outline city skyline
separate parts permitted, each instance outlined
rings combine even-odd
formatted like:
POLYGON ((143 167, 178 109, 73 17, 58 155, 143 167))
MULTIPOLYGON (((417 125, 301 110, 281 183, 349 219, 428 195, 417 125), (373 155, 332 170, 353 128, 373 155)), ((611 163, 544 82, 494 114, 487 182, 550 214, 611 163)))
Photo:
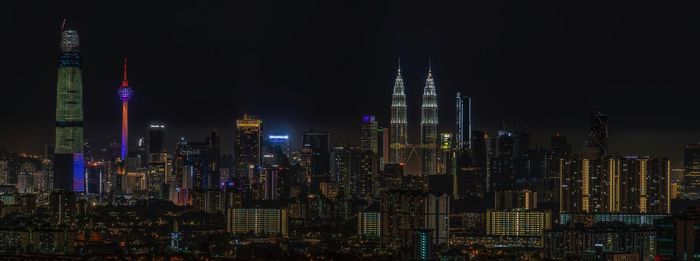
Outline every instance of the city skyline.
POLYGON ((52 3, 40 7, 10 2, 7 61, 11 68, 0 113, 9 127, 0 128, 0 259, 26 259, 327 260, 687 260, 700 258, 700 197, 700 122, 696 121, 695 55, 700 59, 700 26, 677 27, 694 18, 672 13, 686 6, 540 2, 460 2, 456 3, 372 2, 239 2, 154 4, 52 3))
MULTIPOLYGON (((30 96, 29 92, 49 93, 55 84, 55 60, 55 34, 63 17, 80 31, 85 79, 85 139, 102 148, 118 138, 118 100, 114 96, 113 86, 118 85, 122 57, 128 56, 136 95, 131 102, 132 146, 150 121, 166 122, 169 127, 168 148, 172 150, 179 137, 199 137, 216 128, 222 135, 222 150, 232 152, 235 119, 248 112, 266 120, 267 130, 290 135, 293 145, 299 148, 302 132, 312 127, 332 132, 334 144, 356 143, 360 136, 354 131, 362 115, 375 114, 380 124, 387 125, 397 58, 401 57, 407 98, 410 143, 418 143, 420 130, 413 123, 420 121, 419 103, 428 59, 432 57, 439 97, 440 114, 441 130, 452 129, 454 114, 452 97, 458 91, 473 98, 473 129, 495 133, 505 122, 508 127, 526 125, 534 143, 546 147, 548 138, 555 133, 567 135, 575 150, 582 149, 589 115, 597 110, 610 115, 610 150, 622 154, 668 156, 677 162, 682 158, 682 145, 697 142, 694 134, 700 127, 695 121, 688 121, 681 111, 694 111, 689 100, 693 92, 692 68, 685 60, 697 54, 689 48, 696 39, 681 33, 688 27, 677 26, 669 33, 656 28, 648 33, 682 39, 674 49, 655 37, 651 43, 634 42, 632 50, 621 50, 615 46, 645 37, 636 30, 646 25, 630 11, 621 13, 626 29, 615 29, 627 34, 630 38, 606 36, 604 32, 618 32, 601 26, 602 32, 593 34, 578 21, 565 22, 579 36, 566 34, 553 28, 536 29, 537 21, 526 21, 522 28, 512 25, 522 15, 507 13, 500 18, 509 26, 479 23, 484 29, 466 21, 494 21, 484 16, 495 7, 488 4, 465 10, 472 17, 452 21, 435 17, 424 22, 410 22, 408 18, 419 11, 416 4, 352 5, 337 18, 300 6, 289 6, 295 10, 301 10, 313 20, 328 19, 328 25, 310 24, 281 12, 278 19, 289 18, 293 23, 267 33, 260 33, 279 24, 277 18, 266 25, 246 26, 259 19, 243 15, 230 29, 208 20, 154 21, 147 16, 148 6, 135 11, 130 21, 118 24, 108 21, 107 17, 129 7, 104 5, 96 8, 107 15, 99 17, 80 12, 80 6, 57 6, 58 11, 38 18, 38 14, 19 15, 29 11, 25 5, 13 3, 17 12, 10 15, 11 31, 18 34, 16 50, 8 57, 23 69, 10 75, 10 85, 27 87, 8 90, 18 103, 33 104, 35 109, 4 115, 16 128, 2 130, 0 144, 15 146, 20 151, 40 152, 45 144, 54 143, 46 129, 52 126, 51 115, 39 112, 48 110, 52 99, 30 96), (397 9, 388 19, 373 15, 370 22, 388 26, 371 29, 366 37, 342 17, 361 24, 350 13, 388 10, 397 9), (186 97, 195 102, 210 102, 215 105, 209 115, 197 117, 177 103, 186 97), (366 48, 358 42, 386 31, 393 31, 380 47, 366 48), (315 97, 328 96, 340 89, 349 100, 308 102, 315 97), (340 26, 347 34, 331 33, 329 37, 319 37, 315 33, 328 32, 329 26, 340 26), (295 36, 306 35, 319 43, 304 47, 295 36), (466 32, 443 37, 444 31, 465 26, 466 32), (336 108, 334 114, 308 114, 318 108, 336 108), (212 46, 197 49, 195 38, 215 42, 212 46), (533 33, 537 42, 524 40, 517 29, 533 33), (237 35, 248 36, 245 44, 223 45, 239 39, 237 35), (139 44, 117 40, 122 39, 151 39, 139 44), (648 63, 639 64, 640 54, 650 55, 648 63), (668 48, 672 53, 661 58, 656 52, 668 48), (333 46, 352 51, 352 55, 339 53, 333 46), (502 39, 488 32, 488 28, 502 32, 502 39), (544 48, 554 43, 562 44, 554 51, 544 48), (571 95, 565 89, 577 89, 581 95, 571 95), (611 44, 603 44, 600 37, 610 37, 611 44), (650 106, 657 98, 662 100, 662 106, 650 106), (37 73, 48 77, 26 77, 37 73), (473 9, 483 10, 486 14, 476 14, 473 9), (681 59, 675 64, 668 59, 681 59)), ((445 12, 462 5, 437 3, 433 8, 445 12)), ((681 25, 683 16, 663 22, 667 25, 681 25)), ((196 6, 195 17, 210 10, 207 6, 196 6)), ((15 100, 4 104, 1 111, 10 112, 15 100)), ((254 4, 242 4, 256 12, 264 7, 254 4)), ((532 11, 549 18, 556 12, 532 11)), ((327 8, 335 5, 316 3, 307 5, 327 8)), ((657 22, 666 16, 660 13, 652 17, 657 22)), ((183 7, 173 6, 170 11, 177 13, 183 7)), ((648 6, 640 5, 641 11, 652 9, 648 6)), ((675 10, 672 4, 663 10, 675 10)))

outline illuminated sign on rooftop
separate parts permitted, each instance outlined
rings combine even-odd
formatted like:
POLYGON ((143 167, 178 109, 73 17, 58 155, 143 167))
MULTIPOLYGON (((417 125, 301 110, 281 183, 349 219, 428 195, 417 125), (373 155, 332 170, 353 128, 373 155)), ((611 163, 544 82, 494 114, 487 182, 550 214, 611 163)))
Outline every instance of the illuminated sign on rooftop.
POLYGON ((279 139, 288 140, 288 135, 269 135, 269 139, 274 140, 279 139))

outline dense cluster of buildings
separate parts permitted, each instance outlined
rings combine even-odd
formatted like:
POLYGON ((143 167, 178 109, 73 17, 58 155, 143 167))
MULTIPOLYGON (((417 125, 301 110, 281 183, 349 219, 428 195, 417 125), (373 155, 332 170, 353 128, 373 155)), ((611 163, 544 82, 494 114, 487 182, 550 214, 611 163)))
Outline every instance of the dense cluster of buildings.
POLYGON ((686 210, 700 195, 700 145, 686 145, 685 163, 676 166, 667 158, 618 155, 608 150, 608 115, 595 112, 591 117, 589 136, 580 153, 575 153, 564 135, 552 135, 550 148, 532 147, 527 130, 516 128, 489 133, 472 128, 471 97, 456 92, 454 128, 440 129, 438 110, 438 93, 432 69, 428 69, 422 97, 419 141, 410 142, 407 99, 399 65, 392 94, 390 122, 385 126, 372 115, 358 117, 359 144, 335 144, 330 133, 312 128, 298 138, 265 130, 263 120, 249 113, 235 120, 234 154, 221 153, 220 134, 216 130, 201 139, 179 139, 177 144, 166 144, 166 123, 151 122, 135 148, 129 148, 129 101, 134 92, 128 81, 126 60, 118 94, 122 102, 121 142, 95 151, 83 138, 82 76, 78 32, 73 29, 62 29, 58 74, 56 117, 56 143, 39 156, 0 150, 0 254, 43 257, 57 255, 79 257, 85 255, 120 256, 204 256, 246 258, 322 258, 345 257, 420 259, 453 258, 461 259, 478 258, 624 260, 693 259, 700 256, 693 240, 699 236, 700 215, 693 209, 686 210), (291 147, 290 139, 301 139, 300 149, 291 147))

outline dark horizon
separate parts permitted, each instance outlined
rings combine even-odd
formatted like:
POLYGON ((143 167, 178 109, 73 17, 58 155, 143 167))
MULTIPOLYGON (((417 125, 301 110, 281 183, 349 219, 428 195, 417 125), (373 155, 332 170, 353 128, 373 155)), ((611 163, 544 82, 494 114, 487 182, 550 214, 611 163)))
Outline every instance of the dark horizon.
POLYGON ((263 118, 265 133, 288 133, 297 147, 303 131, 313 127, 331 132, 333 144, 358 143, 361 115, 373 114, 386 127, 397 59, 401 58, 409 109, 409 141, 417 144, 421 93, 431 57, 439 100, 440 130, 454 129, 454 97, 457 90, 473 97, 474 129, 493 133, 505 123, 508 128, 523 124, 531 135, 531 145, 549 146, 549 137, 558 131, 567 136, 575 151, 581 148, 588 131, 589 114, 600 111, 609 115, 610 152, 669 157, 674 161, 682 160, 683 145, 700 141, 700 122, 693 119, 699 110, 693 106, 699 93, 694 73, 697 68, 700 21, 691 16, 700 6, 691 2, 675 2, 660 6, 643 3, 567 3, 552 1, 537 3, 488 2, 440 3, 391 3, 358 2, 344 3, 269 3, 245 2, 214 4, 170 4, 91 3, 81 4, 51 3, 39 9, 26 3, 9 3, 6 22, 13 37, 8 52, 10 71, 5 94, 9 101, 1 104, 2 118, 12 127, 0 129, 0 145, 13 145, 20 151, 40 152, 45 144, 53 144, 59 28, 63 17, 80 32, 84 88, 85 138, 98 148, 119 139, 120 107, 117 95, 123 57, 129 57, 129 78, 135 93, 131 105, 131 144, 135 144, 150 120, 166 123, 169 149, 181 135, 190 140, 202 140, 212 128, 219 130, 223 152, 232 152, 234 122, 246 112, 263 118))

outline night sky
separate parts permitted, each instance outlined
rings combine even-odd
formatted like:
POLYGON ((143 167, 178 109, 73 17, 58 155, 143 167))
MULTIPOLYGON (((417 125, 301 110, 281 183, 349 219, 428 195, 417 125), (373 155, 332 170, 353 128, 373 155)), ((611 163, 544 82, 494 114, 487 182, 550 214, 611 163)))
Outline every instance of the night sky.
POLYGON ((3 101, 0 105, 0 145, 11 145, 20 151, 40 152, 45 144, 53 144, 59 28, 63 17, 80 32, 83 61, 85 136, 96 148, 119 139, 120 107, 117 90, 121 80, 123 56, 129 58, 129 79, 135 94, 130 106, 132 147, 148 121, 166 122, 170 147, 181 136, 201 141, 211 128, 219 131, 224 152, 232 152, 234 120, 245 112, 261 116, 266 133, 289 133, 298 146, 303 131, 311 127, 331 131, 333 144, 359 143, 359 122, 363 114, 375 114, 382 124, 388 124, 391 94, 399 57, 408 97, 411 142, 417 143, 421 96, 430 57, 439 97, 441 130, 452 130, 454 123, 454 97, 457 90, 473 96, 474 128, 493 132, 504 126, 532 133, 532 145, 549 147, 549 137, 557 131, 567 136, 576 150, 580 149, 587 133, 590 114, 597 111, 609 114, 610 147, 612 152, 682 158, 683 144, 700 142, 699 98, 700 44, 700 1, 669 1, 646 3, 631 1, 455 1, 451 3, 394 1, 229 1, 205 4, 195 0, 183 3, 159 2, 90 1, 83 3, 68 1, 15 1, 0 4, 3 23, 3 101))

